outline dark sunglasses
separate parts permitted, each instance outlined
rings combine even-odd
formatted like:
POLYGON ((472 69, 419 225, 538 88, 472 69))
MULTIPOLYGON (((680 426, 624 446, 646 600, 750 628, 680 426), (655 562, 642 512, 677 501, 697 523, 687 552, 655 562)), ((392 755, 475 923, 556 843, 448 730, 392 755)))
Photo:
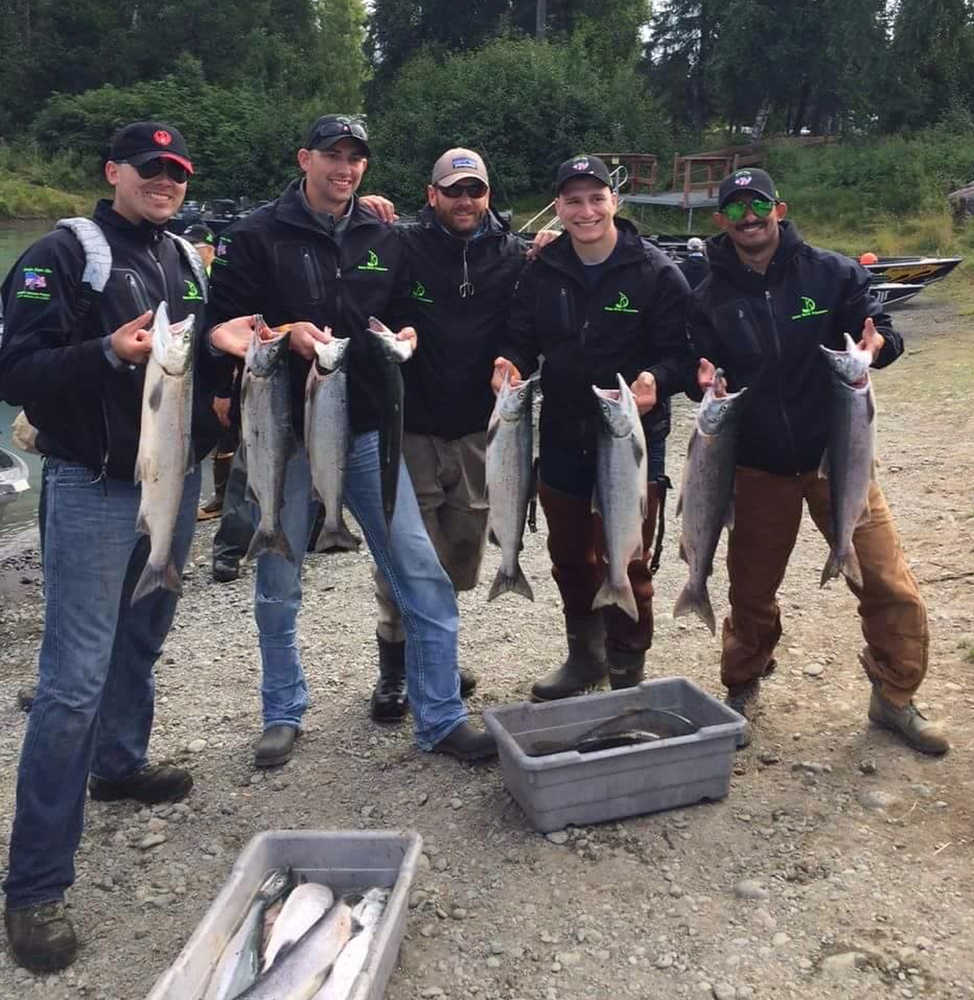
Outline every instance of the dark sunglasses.
POLYGON ((362 124, 354 120, 342 117, 337 117, 316 129, 308 148, 313 148, 318 141, 334 138, 338 136, 355 138, 367 142, 367 133, 362 124))
POLYGON ((179 184, 186 183, 190 175, 186 168, 172 160, 157 157, 138 165, 131 164, 142 179, 152 179, 165 172, 171 180, 179 184))
POLYGON ((438 190, 446 197, 452 199, 457 199, 466 195, 473 199, 481 198, 486 195, 488 189, 487 185, 479 181, 466 184, 457 183, 447 187, 438 186, 438 190))
POLYGON ((738 200, 729 202, 720 211, 732 222, 739 222, 744 219, 749 208, 759 218, 765 218, 769 216, 777 203, 773 200, 754 198, 749 200, 738 200))

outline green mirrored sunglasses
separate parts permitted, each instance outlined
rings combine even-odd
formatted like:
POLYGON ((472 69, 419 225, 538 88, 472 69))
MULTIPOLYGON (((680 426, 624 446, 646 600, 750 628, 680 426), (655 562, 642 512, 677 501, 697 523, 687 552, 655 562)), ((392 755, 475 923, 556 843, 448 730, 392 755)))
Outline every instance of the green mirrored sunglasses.
POLYGON ((731 222, 741 222, 745 217, 749 207, 758 218, 767 218, 775 207, 776 202, 767 199, 754 198, 750 200, 736 200, 728 203, 720 210, 731 222))

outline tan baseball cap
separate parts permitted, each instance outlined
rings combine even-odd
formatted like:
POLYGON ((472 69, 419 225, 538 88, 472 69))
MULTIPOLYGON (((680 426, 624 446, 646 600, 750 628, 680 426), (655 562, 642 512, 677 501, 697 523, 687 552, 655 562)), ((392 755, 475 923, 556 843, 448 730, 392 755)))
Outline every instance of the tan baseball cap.
POLYGON ((481 157, 474 151, 463 148, 452 148, 443 153, 434 164, 431 181, 433 185, 448 187, 465 178, 476 178, 489 185, 489 181, 486 167, 481 157))

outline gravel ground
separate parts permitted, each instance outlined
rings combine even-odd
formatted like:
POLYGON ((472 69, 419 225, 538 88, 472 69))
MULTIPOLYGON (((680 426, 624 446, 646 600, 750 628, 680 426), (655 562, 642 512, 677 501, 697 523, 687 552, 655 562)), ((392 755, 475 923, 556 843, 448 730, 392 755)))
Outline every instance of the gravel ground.
MULTIPOLYGON (((251 753, 259 730, 257 644, 251 609, 252 574, 230 585, 214 585, 207 570, 213 524, 200 527, 179 614, 159 666, 153 756, 187 763, 197 782, 186 803, 149 810, 130 803, 90 804, 70 906, 83 944, 76 964, 59 977, 37 978, 16 967, 0 948, 0 997, 142 998, 180 949, 218 891, 240 849, 255 832, 273 828, 417 829, 426 841, 399 964, 386 993, 388 1000, 439 997, 455 1000, 593 1000, 630 997, 779 998, 974 997, 974 877, 971 816, 974 631, 974 501, 971 494, 974 330, 931 291, 898 315, 910 353, 877 379, 882 480, 929 604, 933 631, 931 672, 917 700, 951 728, 955 749, 943 760, 921 758, 866 722, 868 688, 855 658, 861 643, 852 595, 836 583, 821 591, 817 581, 827 548, 807 519, 781 593, 786 629, 752 745, 736 756, 730 795, 723 801, 543 836, 531 831, 494 765, 472 768, 413 748, 408 727, 379 727, 368 720, 367 700, 374 674, 374 611, 368 555, 315 556, 307 561, 300 638, 313 701, 294 760, 278 771, 254 772, 251 753)), ((523 564, 537 595, 533 605, 513 595, 485 603, 499 555, 489 551, 479 588, 462 596, 462 662, 481 677, 471 709, 524 699, 533 680, 564 654, 559 601, 548 572, 543 529, 526 540, 523 564)), ((16 708, 16 690, 32 678, 43 612, 36 553, 28 548, 0 563, 0 865, 4 865, 24 717, 16 708)), ((658 579, 658 635, 648 664, 651 676, 683 675, 718 695, 717 643, 700 623, 668 615, 686 572, 677 560, 671 507, 667 549, 658 579)), ((684 400, 677 407, 668 472, 678 482, 692 410, 684 400)), ((711 590, 718 613, 726 608, 726 574, 718 565, 711 590)))

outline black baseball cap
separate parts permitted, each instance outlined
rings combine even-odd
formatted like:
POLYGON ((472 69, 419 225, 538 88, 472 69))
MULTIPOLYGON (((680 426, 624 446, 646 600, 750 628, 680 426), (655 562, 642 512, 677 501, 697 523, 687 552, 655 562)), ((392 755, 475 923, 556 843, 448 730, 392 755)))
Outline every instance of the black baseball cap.
POLYGON ((153 159, 160 158, 172 160, 186 169, 192 175, 194 171, 185 140, 181 133, 172 126, 153 121, 142 121, 128 124, 119 129, 112 138, 108 159, 115 162, 122 162, 137 166, 153 159))
POLYGON ((555 182, 555 193, 558 194, 566 182, 577 177, 592 177, 599 181, 607 187, 611 187, 610 174, 604 162, 598 157, 587 154, 579 154, 562 163, 558 169, 555 182))
POLYGON ((768 173, 758 168, 741 168, 724 178, 720 184, 718 199, 718 206, 720 210, 739 192, 744 191, 763 196, 772 201, 777 201, 778 197, 774 182, 768 173))
POLYGON ((305 145, 306 149, 326 149, 330 148, 343 139, 354 138, 363 148, 366 156, 371 157, 366 128, 360 121, 345 115, 323 115, 310 128, 305 145))
POLYGON ((202 244, 214 245, 216 241, 215 234, 211 228, 201 223, 197 223, 189 226, 185 229, 182 235, 186 240, 195 245, 202 244))

